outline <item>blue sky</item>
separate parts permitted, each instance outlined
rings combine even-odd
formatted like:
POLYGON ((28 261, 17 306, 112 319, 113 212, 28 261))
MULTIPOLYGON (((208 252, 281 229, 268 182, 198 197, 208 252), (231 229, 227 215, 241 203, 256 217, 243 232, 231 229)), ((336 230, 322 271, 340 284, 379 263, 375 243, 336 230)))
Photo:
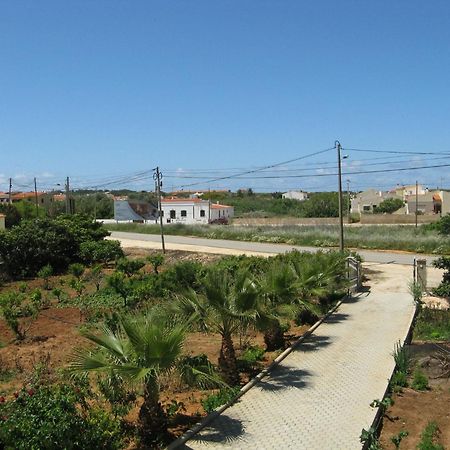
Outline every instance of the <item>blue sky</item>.
MULTIPOLYGON (((29 0, 0 0, 0 153, 0 190, 7 190, 7 177, 13 177, 16 188, 26 189, 35 175, 41 188, 50 188, 70 175, 74 187, 95 186, 117 181, 107 187, 132 186, 152 189, 153 180, 145 174, 132 177, 159 165, 165 176, 165 189, 199 181, 198 188, 252 187, 258 190, 282 190, 295 187, 311 190, 335 190, 336 177, 316 177, 324 173, 333 173, 336 157, 333 151, 260 173, 276 176, 308 174, 308 178, 236 179, 205 183, 210 179, 291 159, 329 148, 339 139, 344 148, 400 150, 414 152, 450 152, 450 3, 446 1, 274 1, 205 1, 29 0), (201 175, 204 179, 174 178, 201 175)), ((419 180, 427 185, 450 185, 450 167, 433 169, 345 176, 354 188, 382 187, 419 180)), ((355 171, 369 164, 373 170, 444 164, 450 160, 440 155, 395 155, 344 151, 349 155, 343 171, 355 171)))

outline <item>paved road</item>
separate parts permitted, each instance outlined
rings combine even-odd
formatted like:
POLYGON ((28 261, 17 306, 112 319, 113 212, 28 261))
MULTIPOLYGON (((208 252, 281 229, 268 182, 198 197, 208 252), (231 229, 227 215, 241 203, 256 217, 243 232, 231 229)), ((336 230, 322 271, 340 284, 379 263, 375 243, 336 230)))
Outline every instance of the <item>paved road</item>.
POLYGON ((383 397, 390 376, 394 368, 392 353, 395 343, 399 340, 404 341, 411 323, 414 309, 411 297, 407 292, 406 275, 410 269, 401 266, 383 265, 377 267, 380 277, 373 285, 370 293, 342 304, 339 309, 308 338, 283 360, 279 367, 243 395, 237 403, 226 410, 186 443, 171 448, 196 449, 200 450, 217 449, 269 450, 276 449, 319 450, 346 450, 361 449, 359 437, 363 428, 370 428, 376 412, 369 406, 372 401, 383 397))
MULTIPOLYGON (((179 249, 189 251, 199 251, 211 253, 228 253, 233 254, 241 252, 260 254, 274 254, 286 252, 294 250, 314 252, 320 250, 316 247, 300 246, 288 245, 227 240, 200 238, 196 237, 174 236, 167 235, 165 238, 167 249, 179 249)), ((393 263, 397 264, 412 265, 415 258, 427 259, 427 265, 436 257, 410 253, 361 250, 357 250, 359 254, 363 257, 364 261, 380 263, 393 263)), ((112 232, 110 237, 123 241, 128 247, 133 246, 138 247, 142 246, 148 248, 160 248, 160 235, 155 235, 126 232, 112 232)))

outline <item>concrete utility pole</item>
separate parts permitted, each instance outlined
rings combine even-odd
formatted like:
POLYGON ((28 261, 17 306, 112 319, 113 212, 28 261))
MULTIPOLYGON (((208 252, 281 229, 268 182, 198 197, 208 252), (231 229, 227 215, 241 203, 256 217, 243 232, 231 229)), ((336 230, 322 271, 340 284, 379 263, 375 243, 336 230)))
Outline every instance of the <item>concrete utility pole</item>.
POLYGON ((346 180, 347 186, 347 203, 348 201, 347 208, 347 223, 350 223, 351 204, 350 195, 350 180, 348 179, 346 180))
POLYGON ((66 179, 65 189, 66 197, 66 214, 71 214, 70 196, 69 191, 70 193, 70 181, 68 176, 66 179))
POLYGON ((158 200, 159 219, 160 223, 161 239, 163 255, 164 254, 166 253, 165 248, 164 234, 163 225, 163 215, 161 197, 162 178, 163 176, 161 172, 159 170, 159 166, 152 170, 154 171, 153 178, 155 181, 155 188, 158 200))
POLYGON ((9 178, 9 204, 12 204, 12 178, 9 178))
POLYGON ((37 192, 37 181, 35 176, 34 178, 34 187, 35 199, 36 217, 40 216, 39 215, 38 195, 37 192))
POLYGON ((344 250, 344 237, 343 214, 343 208, 342 185, 342 180, 341 157, 341 146, 340 142, 336 140, 335 145, 337 151, 338 165, 338 198, 339 220, 339 249, 342 253, 344 250))
POLYGON ((416 185, 415 200, 415 228, 419 227, 418 226, 418 181, 416 181, 416 185))

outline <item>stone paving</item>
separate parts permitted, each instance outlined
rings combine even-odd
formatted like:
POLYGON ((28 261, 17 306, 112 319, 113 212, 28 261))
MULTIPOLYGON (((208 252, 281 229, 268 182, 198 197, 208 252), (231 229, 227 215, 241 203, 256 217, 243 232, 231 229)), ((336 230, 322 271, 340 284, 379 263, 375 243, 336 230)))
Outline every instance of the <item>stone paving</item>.
POLYGON ((394 368, 392 353, 395 342, 404 340, 410 327, 414 308, 411 296, 406 289, 407 280, 396 281, 398 292, 387 293, 375 286, 372 292, 347 301, 308 338, 283 360, 275 370, 241 397, 240 401, 225 411, 179 449, 213 449, 217 448, 250 449, 268 449, 349 450, 361 448, 359 437, 363 428, 368 428, 372 423, 376 412, 369 405, 375 399, 381 399, 385 392, 388 380, 394 368))

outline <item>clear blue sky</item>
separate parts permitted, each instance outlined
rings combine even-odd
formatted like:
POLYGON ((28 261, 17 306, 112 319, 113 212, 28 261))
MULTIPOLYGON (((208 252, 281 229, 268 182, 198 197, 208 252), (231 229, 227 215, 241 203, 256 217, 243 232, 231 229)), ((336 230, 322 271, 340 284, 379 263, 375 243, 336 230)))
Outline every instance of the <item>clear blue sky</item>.
MULTIPOLYGON (((41 0, 1 0, 0 5, 0 190, 7 190, 6 179, 12 175, 17 186, 26 187, 35 175, 41 187, 50 187, 70 174, 75 187, 100 183, 160 166, 166 176, 166 188, 195 181, 168 178, 178 173, 213 177, 237 171, 210 172, 214 169, 258 167, 289 159, 333 146, 336 138, 347 148, 450 152, 450 4, 449 0, 356 1, 197 0, 193 1, 41 0)), ((422 181, 426 184, 450 184, 449 167, 410 172, 348 176, 355 188, 422 181)), ((247 187, 269 190, 289 188, 335 189, 335 178, 301 178, 212 182, 211 187, 247 187)), ((336 155, 331 152, 286 166, 280 169, 310 168, 310 176, 331 169, 336 155)), ((443 158, 406 156, 395 165, 370 166, 375 169, 444 163, 443 158)), ((382 154, 348 152, 351 169, 381 161, 382 154)), ((152 188, 152 180, 138 180, 137 187, 152 188)))

